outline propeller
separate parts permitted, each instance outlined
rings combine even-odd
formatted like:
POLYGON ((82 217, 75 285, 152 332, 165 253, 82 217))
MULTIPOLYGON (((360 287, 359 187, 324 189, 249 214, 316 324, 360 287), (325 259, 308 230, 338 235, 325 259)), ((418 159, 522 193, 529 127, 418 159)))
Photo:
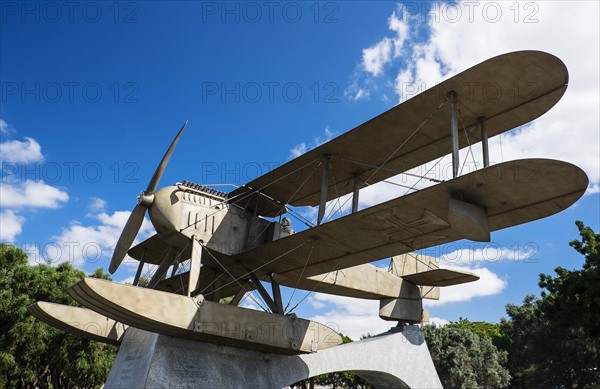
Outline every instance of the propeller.
POLYGON ((171 156, 188 122, 186 121, 172 142, 154 173, 146 189, 138 197, 138 202, 127 221, 115 247, 109 268, 109 271, 112 275, 120 265, 132 244, 140 229, 143 222, 146 210, 151 206, 154 200, 154 193, 171 156))

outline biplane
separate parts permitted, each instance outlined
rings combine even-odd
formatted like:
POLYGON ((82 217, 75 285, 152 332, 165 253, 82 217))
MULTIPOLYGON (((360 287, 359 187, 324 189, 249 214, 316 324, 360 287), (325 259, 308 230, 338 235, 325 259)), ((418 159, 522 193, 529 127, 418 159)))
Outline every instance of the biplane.
POLYGON ((440 268, 437 259, 414 253, 422 249, 462 239, 489 242, 491 232, 550 216, 569 207, 584 194, 588 184, 586 173, 570 163, 547 159, 526 159, 490 164, 488 139, 532 121, 551 109, 565 93, 569 75, 561 59, 540 51, 518 51, 494 57, 452 77, 330 141, 319 146, 228 193, 187 181, 157 189, 162 174, 188 122, 178 132, 133 210, 116 245, 109 269, 113 274, 127 255, 140 262, 132 286, 87 277, 70 287, 68 293, 85 308, 38 302, 28 308, 36 317, 59 328, 104 342, 119 343, 129 326, 166 335, 283 354, 309 353, 341 344, 340 335, 328 326, 298 317, 283 305, 280 286, 380 301, 379 317, 402 324, 427 321, 422 299, 439 299, 441 287, 476 281, 478 277, 473 273, 440 268), (452 155, 452 177, 377 205, 359 210, 360 190, 447 155, 452 155), (286 215, 299 206, 317 207, 317 221, 301 232, 293 232, 286 215), (460 175, 460 150, 480 142, 482 146, 482 169, 460 175), (327 205, 343 196, 353 199, 346 215, 327 220, 327 205), (239 307, 241 299, 255 289, 267 305, 263 311, 239 307), (157 234, 132 247, 147 212, 157 234), (390 271, 374 266, 372 262, 392 257, 390 271), (142 278, 143 268, 150 263, 156 271, 142 278), (488 92, 491 87, 496 91, 491 98, 488 92))

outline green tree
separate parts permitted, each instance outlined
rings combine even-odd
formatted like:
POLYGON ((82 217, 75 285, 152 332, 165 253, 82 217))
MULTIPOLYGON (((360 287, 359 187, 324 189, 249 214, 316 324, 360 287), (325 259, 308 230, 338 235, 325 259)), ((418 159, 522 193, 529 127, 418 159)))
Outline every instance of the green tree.
POLYGON ((507 352, 496 349, 490 337, 476 335, 470 329, 461 327, 465 324, 459 324, 443 326, 427 325, 423 326, 423 332, 435 366, 441 381, 444 387, 457 388, 502 388, 508 386, 510 379, 509 371, 504 367, 507 360, 507 352))
POLYGON ((104 269, 100 267, 95 270, 95 272, 89 275, 91 277, 101 279, 112 281, 112 277, 108 274, 104 272, 104 269))
POLYGON ((550 320, 541 307, 543 302, 530 295, 526 297, 522 306, 507 305, 506 309, 510 320, 503 319, 501 323, 501 329, 508 339, 507 348, 509 355, 509 368, 513 378, 512 386, 516 388, 584 388, 594 383, 600 382, 598 374, 598 339, 592 339, 587 337, 581 328, 562 328, 558 322, 550 320))
MULTIPOLYGON (((26 253, 16 247, 0 243, 0 386, 11 387, 31 387, 52 388, 69 387, 90 388, 100 386, 105 380, 116 353, 116 347, 84 339, 60 331, 39 321, 27 313, 27 306, 39 300, 66 304, 75 304, 65 291, 66 288, 85 276, 83 272, 74 268, 68 263, 63 263, 55 267, 41 264, 34 266, 29 265, 26 253)), ((103 278, 103 272, 98 270, 93 274, 103 278)))
POLYGON ((513 386, 521 388, 587 388, 597 387, 600 383, 600 269, 600 236, 577 220, 577 226, 582 239, 570 242, 571 246, 586 258, 581 270, 569 270, 559 267, 555 269, 556 277, 540 273, 541 298, 537 299, 533 296, 527 296, 521 306, 507 305, 506 309, 510 320, 502 319, 501 330, 507 340, 506 349, 509 353, 509 366, 513 379, 513 386))
POLYGON ((504 345, 505 345, 507 341, 505 335, 501 331, 499 323, 491 323, 480 321, 472 322, 467 319, 460 317, 458 322, 452 322, 446 325, 447 327, 464 328, 469 330, 476 335, 482 338, 489 338, 496 347, 500 349, 505 349, 504 345))
POLYGON ((541 274, 539 285, 542 289, 542 305, 545 312, 551 319, 559 322, 562 327, 569 328, 582 328, 588 336, 596 338, 600 337, 600 234, 596 234, 591 228, 586 226, 580 221, 575 221, 581 237, 581 241, 577 240, 572 241, 568 244, 585 257, 585 261, 581 270, 569 270, 559 267, 555 269, 557 276, 541 274))

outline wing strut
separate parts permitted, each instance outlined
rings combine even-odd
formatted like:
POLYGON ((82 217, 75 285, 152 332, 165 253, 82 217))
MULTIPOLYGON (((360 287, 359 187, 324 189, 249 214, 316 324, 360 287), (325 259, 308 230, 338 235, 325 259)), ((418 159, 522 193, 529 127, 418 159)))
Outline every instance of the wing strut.
POLYGON ((459 154, 458 124, 456 110, 456 98, 457 96, 455 91, 452 91, 447 94, 450 100, 451 120, 451 133, 452 155, 453 177, 454 178, 458 177, 460 163, 459 154))
POLYGON ((252 282, 255 286, 261 296, 272 312, 278 314, 284 314, 279 286, 279 285, 270 275, 270 280, 272 287, 273 295, 273 299, 269 294, 253 271, 250 271, 248 274, 252 282))
POLYGON ((146 248, 144 248, 142 252, 142 255, 134 278, 133 285, 136 286, 138 285, 141 275, 143 268, 145 264, 145 258, 146 248))
POLYGON ((489 166, 489 155, 488 140, 488 136, 487 129, 485 125, 485 119, 484 117, 480 117, 479 119, 478 117, 478 125, 480 129, 482 146, 484 168, 489 166))
POLYGON ((329 156, 324 154, 323 159, 323 163, 322 178, 320 198, 318 214, 317 225, 320 225, 324 216, 325 212, 326 204, 328 196, 329 178, 329 156))
POLYGON ((352 200, 352 213, 358 212, 359 198, 360 182, 358 174, 354 174, 354 184, 352 200))
POLYGON ((201 267, 202 261, 202 243, 198 239, 195 234, 192 238, 192 250, 190 260, 190 274, 188 286, 187 291, 187 296, 193 296, 193 291, 195 291, 198 286, 198 282, 200 278, 201 267))

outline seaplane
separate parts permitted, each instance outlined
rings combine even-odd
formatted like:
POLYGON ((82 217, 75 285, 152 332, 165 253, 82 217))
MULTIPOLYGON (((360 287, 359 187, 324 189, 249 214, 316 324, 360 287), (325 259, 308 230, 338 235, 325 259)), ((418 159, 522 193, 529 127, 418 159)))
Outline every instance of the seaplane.
POLYGON ((342 344, 340 334, 326 325, 297 317, 282 301, 281 286, 309 291, 380 301, 379 317, 400 324, 427 322, 428 314, 423 308, 423 299, 440 299, 440 288, 479 280, 478 276, 469 272, 440 268, 438 259, 415 253, 423 249, 463 239, 488 243, 492 232, 547 217, 568 208, 582 196, 588 185, 588 177, 579 167, 557 160, 534 158, 490 164, 488 139, 528 123, 544 114, 560 100, 568 87, 568 71, 562 60, 541 51, 519 51, 496 56, 446 80, 333 139, 227 193, 188 180, 157 189, 163 172, 188 122, 180 130, 161 161, 145 190, 141 193, 117 243, 108 269, 113 274, 127 255, 139 263, 133 284, 124 284, 87 277, 71 286, 67 291, 81 306, 36 302, 28 310, 39 319, 63 330, 103 342, 119 344, 129 327, 199 341, 289 355, 315 352, 342 344), (452 177, 373 206, 358 209, 361 190, 449 154, 452 160, 452 177), (482 168, 462 175, 460 171, 460 151, 481 141, 482 168), (316 221, 300 232, 293 232, 290 222, 294 207, 317 207, 316 221), (328 204, 344 196, 352 200, 347 213, 335 218, 325 218, 328 204), (243 298, 255 290, 265 302, 263 311, 238 306, 243 298), (133 246, 147 213, 157 234, 133 246), (391 266, 386 270, 371 263, 390 258, 391 266), (152 264, 153 275, 141 275, 152 264))

